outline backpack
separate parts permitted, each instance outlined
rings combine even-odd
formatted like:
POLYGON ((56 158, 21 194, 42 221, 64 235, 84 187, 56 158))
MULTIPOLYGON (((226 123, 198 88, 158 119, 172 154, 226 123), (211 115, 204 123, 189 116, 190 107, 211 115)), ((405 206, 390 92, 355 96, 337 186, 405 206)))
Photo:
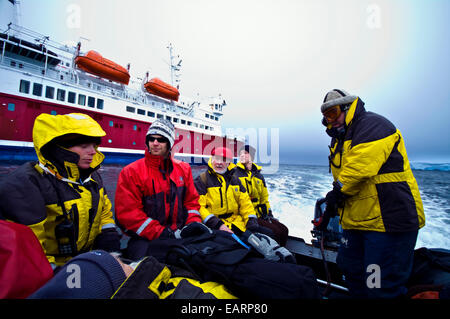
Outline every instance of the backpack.
POLYGON ((450 299, 450 251, 443 249, 430 249, 422 247, 414 251, 414 259, 413 268, 409 280, 407 297, 414 299, 450 299))
POLYGON ((309 267, 290 263, 284 263, 267 260, 245 247, 229 233, 221 231, 213 231, 201 235, 178 239, 157 239, 150 241, 143 239, 133 240, 130 244, 134 255, 128 257, 134 260, 143 256, 154 256, 159 262, 187 270, 204 282, 216 282, 225 285, 237 298, 289 299, 302 299, 321 298, 314 273, 309 267))

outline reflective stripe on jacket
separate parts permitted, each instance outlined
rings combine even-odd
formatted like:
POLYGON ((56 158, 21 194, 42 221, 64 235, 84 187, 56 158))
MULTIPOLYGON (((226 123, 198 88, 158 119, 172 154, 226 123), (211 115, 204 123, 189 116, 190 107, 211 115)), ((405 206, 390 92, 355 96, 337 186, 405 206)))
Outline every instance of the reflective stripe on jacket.
POLYGON ((167 227, 173 230, 179 229, 192 222, 201 222, 198 200, 198 194, 194 186, 191 169, 189 164, 173 159, 164 160, 159 156, 152 155, 147 151, 144 158, 127 165, 120 173, 116 190, 115 203, 116 217, 120 226, 133 233, 151 240, 159 237, 163 231, 167 227))
POLYGON ((233 174, 240 179, 241 183, 246 189, 252 202, 252 204, 258 217, 262 217, 268 215, 270 210, 269 196, 267 188, 264 177, 261 173, 262 168, 254 163, 252 165, 252 170, 247 170, 243 163, 238 163, 234 169, 233 174))
POLYGON ((210 158, 208 165, 208 169, 206 173, 206 186, 199 175, 195 180, 195 185, 200 196, 199 200, 201 217, 204 223, 208 225, 209 218, 218 217, 223 223, 231 229, 233 225, 242 231, 246 231, 246 225, 249 217, 256 217, 255 213, 246 189, 242 185, 238 178, 233 176, 231 171, 235 164, 230 164, 226 173, 222 175, 215 172, 212 167, 210 158))
POLYGON ((424 226, 425 220, 423 207, 417 183, 411 170, 402 136, 400 132, 392 123, 382 116, 365 110, 363 103, 358 97, 351 105, 346 115, 345 121, 347 126, 345 137, 341 140, 333 138, 331 142, 330 153, 330 163, 334 180, 342 185, 341 191, 346 197, 344 207, 339 209, 341 222, 343 229, 354 229, 385 232, 399 232, 416 230, 424 226))

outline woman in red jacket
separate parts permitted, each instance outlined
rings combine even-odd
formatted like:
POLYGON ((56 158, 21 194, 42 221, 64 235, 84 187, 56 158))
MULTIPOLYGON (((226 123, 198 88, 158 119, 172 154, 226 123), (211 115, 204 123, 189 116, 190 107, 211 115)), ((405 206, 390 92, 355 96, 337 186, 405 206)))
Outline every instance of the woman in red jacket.
POLYGON ((119 176, 115 198, 115 211, 118 224, 132 237, 128 244, 129 254, 133 255, 132 249, 138 241, 142 243, 142 239, 151 240, 162 237, 176 238, 176 232, 186 225, 195 222, 202 222, 199 212, 200 206, 198 202, 199 196, 194 186, 191 168, 188 164, 171 158, 170 151, 174 143, 174 126, 170 121, 163 119, 158 119, 150 126, 146 136, 146 144, 148 148, 144 158, 138 160, 123 168, 119 176))

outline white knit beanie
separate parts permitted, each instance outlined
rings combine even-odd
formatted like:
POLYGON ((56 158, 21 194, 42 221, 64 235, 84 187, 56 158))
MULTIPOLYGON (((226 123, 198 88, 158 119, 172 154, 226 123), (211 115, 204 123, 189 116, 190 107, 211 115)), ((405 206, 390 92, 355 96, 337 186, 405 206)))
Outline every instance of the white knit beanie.
POLYGON ((149 135, 160 135, 166 138, 169 142, 169 150, 173 147, 175 139, 175 128, 173 124, 168 120, 164 119, 157 119, 156 121, 152 123, 147 132, 146 137, 146 144, 148 144, 148 139, 149 135))

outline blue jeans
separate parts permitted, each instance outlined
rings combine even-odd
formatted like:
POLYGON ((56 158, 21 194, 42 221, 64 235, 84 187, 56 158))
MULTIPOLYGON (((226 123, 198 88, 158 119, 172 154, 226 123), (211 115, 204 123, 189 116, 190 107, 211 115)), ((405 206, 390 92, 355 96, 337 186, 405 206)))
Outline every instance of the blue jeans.
POLYGON ((342 236, 341 243, 338 254, 337 261, 338 266, 344 274, 346 282, 352 296, 356 298, 394 298, 405 294, 407 290, 405 286, 411 273, 413 263, 414 249, 418 233, 418 231, 397 233, 389 233, 369 231, 351 230, 344 230, 342 236))

